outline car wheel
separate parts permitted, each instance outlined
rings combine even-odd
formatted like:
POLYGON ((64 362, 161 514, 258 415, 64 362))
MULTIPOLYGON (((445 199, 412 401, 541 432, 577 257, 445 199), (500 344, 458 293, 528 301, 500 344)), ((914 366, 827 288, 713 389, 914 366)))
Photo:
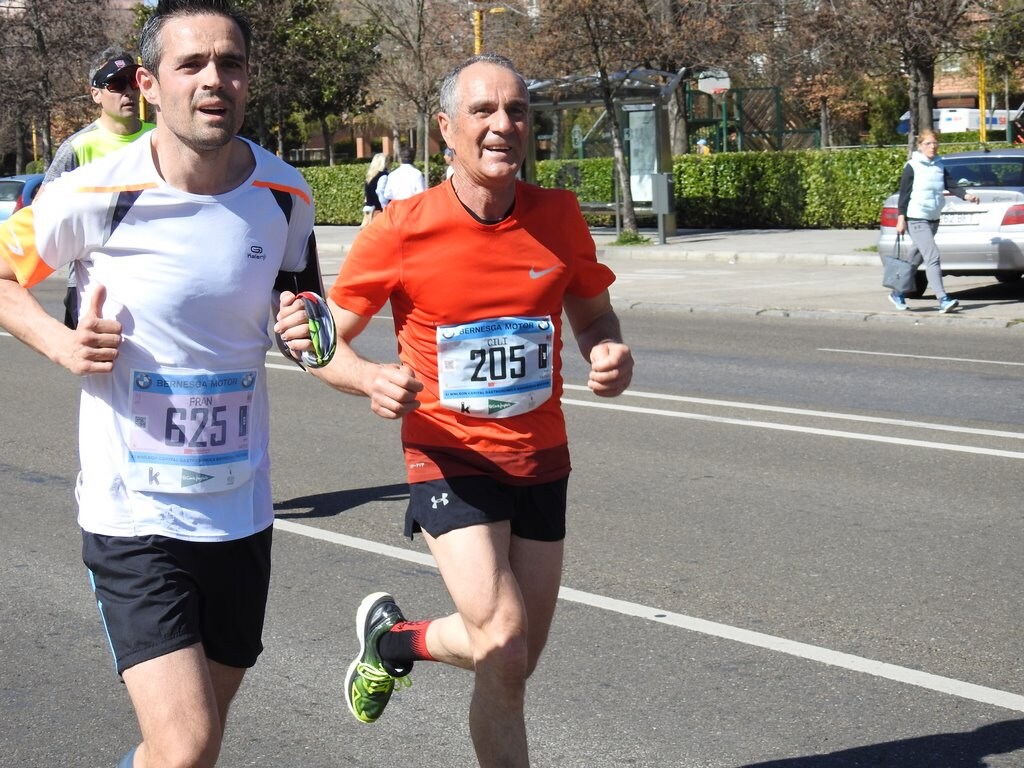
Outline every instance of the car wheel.
POLYGON ((927 275, 924 271, 919 271, 915 273, 915 284, 913 289, 905 295, 909 297, 914 298, 920 298, 924 293, 928 286, 927 275))
POLYGON ((994 277, 1001 283, 1009 283, 1019 281, 1024 275, 1022 272, 1006 271, 996 272, 994 277))

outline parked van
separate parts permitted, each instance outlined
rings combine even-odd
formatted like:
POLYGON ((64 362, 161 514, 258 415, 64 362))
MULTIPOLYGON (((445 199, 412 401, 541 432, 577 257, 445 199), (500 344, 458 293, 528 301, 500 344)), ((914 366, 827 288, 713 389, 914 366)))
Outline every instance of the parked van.
MULTIPOLYGON (((940 133, 975 132, 980 130, 980 110, 969 108, 934 108, 933 113, 933 129, 940 133)), ((1019 117, 1024 106, 1015 110, 985 110, 986 130, 997 133, 1001 132, 1005 134, 1008 121, 1012 121, 1019 117)), ((909 132, 910 111, 901 116, 897 129, 898 133, 905 135, 909 132)))

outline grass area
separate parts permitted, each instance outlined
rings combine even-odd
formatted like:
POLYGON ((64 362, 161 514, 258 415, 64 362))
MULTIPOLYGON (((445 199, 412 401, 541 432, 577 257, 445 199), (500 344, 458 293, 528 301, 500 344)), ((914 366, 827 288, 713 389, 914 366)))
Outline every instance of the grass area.
POLYGON ((611 245, 621 246, 644 245, 652 243, 649 237, 641 235, 637 232, 629 230, 623 230, 615 240, 611 242, 611 245))

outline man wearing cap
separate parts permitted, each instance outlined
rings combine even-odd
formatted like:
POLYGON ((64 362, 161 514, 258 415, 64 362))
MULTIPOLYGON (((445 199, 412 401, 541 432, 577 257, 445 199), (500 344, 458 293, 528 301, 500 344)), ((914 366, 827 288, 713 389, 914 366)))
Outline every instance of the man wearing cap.
MULTIPOLYGON (((89 74, 90 94, 94 102, 100 106, 100 116, 95 121, 73 134, 61 144, 44 177, 44 183, 48 183, 64 173, 123 148, 152 129, 155 125, 141 121, 139 114, 139 91, 136 82, 136 73, 139 67, 134 56, 117 48, 109 48, 97 55, 89 74)), ((65 299, 65 325, 73 329, 77 326, 78 312, 78 296, 75 270, 70 268, 65 299)))

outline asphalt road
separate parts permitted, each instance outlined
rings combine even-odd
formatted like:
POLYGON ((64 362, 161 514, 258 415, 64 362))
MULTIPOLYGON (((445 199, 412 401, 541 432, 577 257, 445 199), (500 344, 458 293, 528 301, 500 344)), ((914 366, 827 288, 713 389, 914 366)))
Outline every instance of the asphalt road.
MULTIPOLYGON (((564 589, 548 650, 529 688, 529 723, 534 766, 738 768, 1007 768, 1024 765, 1024 659, 1020 644, 1022 443, 1024 366, 1014 330, 947 324, 873 324, 733 313, 645 311, 624 309, 622 318, 639 363, 633 391, 613 402, 586 393, 581 362, 568 359, 566 404, 575 465, 564 589)), ((449 610, 447 596, 421 542, 400 537, 405 494, 396 426, 371 416, 363 400, 337 395, 272 354, 269 373, 274 424, 275 567, 262 656, 235 703, 221 766, 473 766, 465 720, 470 678, 465 673, 421 663, 378 725, 364 726, 351 719, 338 691, 356 644, 352 615, 363 594, 380 589, 392 590, 412 619, 449 610)), ((0 766, 112 766, 136 736, 127 697, 115 678, 81 563, 73 499, 76 381, 7 336, 0 336, 0 391, 6 393, 0 423, 0 612, 5 630, 0 649, 0 766)), ((389 322, 374 320, 361 340, 363 351, 388 359, 394 350, 389 322)), ((55 307, 61 286, 42 287, 40 297, 55 307)))

